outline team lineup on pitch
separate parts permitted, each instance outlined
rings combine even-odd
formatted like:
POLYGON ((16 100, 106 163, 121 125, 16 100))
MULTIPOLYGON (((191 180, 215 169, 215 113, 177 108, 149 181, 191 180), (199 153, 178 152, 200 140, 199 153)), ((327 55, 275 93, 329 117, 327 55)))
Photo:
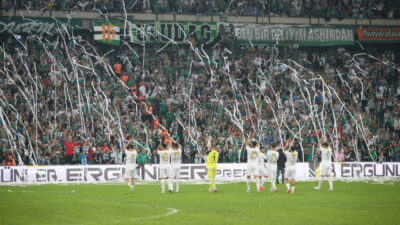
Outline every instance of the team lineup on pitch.
MULTIPOLYGON (((295 193, 296 179, 296 164, 298 160, 298 152, 292 147, 293 141, 289 141, 280 143, 278 148, 274 142, 270 144, 266 153, 264 147, 260 147, 257 141, 254 137, 249 137, 245 147, 247 154, 246 185, 246 191, 251 193, 251 183, 252 177, 256 184, 256 191, 259 192, 265 190, 264 183, 269 180, 271 186, 269 192, 278 192, 275 180, 277 181, 277 164, 281 152, 285 156, 286 169, 283 175, 286 188, 286 193, 295 193)), ((181 180, 180 179, 180 167, 182 160, 182 150, 179 144, 170 139, 168 139, 159 143, 157 153, 160 157, 159 168, 160 172, 159 177, 161 185, 161 193, 165 194, 165 186, 168 185, 168 192, 179 192, 181 180)), ((317 146, 321 153, 320 176, 318 184, 314 189, 319 191, 325 178, 329 184, 329 191, 333 191, 333 169, 332 164, 333 152, 328 142, 324 139, 319 139, 317 146)), ((137 151, 134 146, 132 138, 128 137, 124 146, 126 155, 124 180, 129 186, 132 193, 134 191, 137 165, 137 151)), ((209 192, 217 192, 216 179, 218 164, 219 153, 218 146, 210 139, 207 145, 209 150, 206 155, 206 162, 207 174, 209 181, 209 192)))

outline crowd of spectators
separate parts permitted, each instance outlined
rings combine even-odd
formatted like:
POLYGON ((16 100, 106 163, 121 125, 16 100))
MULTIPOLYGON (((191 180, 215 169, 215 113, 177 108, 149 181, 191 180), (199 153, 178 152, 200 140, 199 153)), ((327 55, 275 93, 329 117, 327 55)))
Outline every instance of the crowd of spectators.
POLYGON ((332 18, 390 18, 399 17, 400 9, 400 2, 387 0, 217 0, 115 0, 2 0, 2 7, 9 10, 13 9, 46 10, 69 11, 73 10, 94 11, 100 10, 102 13, 113 12, 121 12, 122 7, 128 12, 153 13, 174 13, 179 14, 216 15, 251 16, 280 16, 309 17, 309 16, 329 19, 332 18))
POLYGON ((230 41, 222 42, 201 52, 194 42, 192 47, 177 45, 165 47, 155 45, 141 46, 122 46, 113 50, 75 37, 65 40, 65 35, 41 40, 36 35, 25 35, 18 42, 11 36, 5 44, 0 61, 0 161, 6 165, 23 164, 118 164, 123 162, 124 154, 121 148, 127 136, 132 136, 146 163, 158 163, 156 149, 162 140, 172 139, 182 145, 184 163, 201 163, 210 137, 221 150, 220 162, 246 162, 246 153, 243 147, 244 137, 252 132, 265 148, 273 142, 278 144, 288 140, 299 153, 299 160, 309 162, 318 161, 320 157, 315 149, 317 140, 324 135, 333 143, 336 161, 400 161, 400 103, 399 63, 394 51, 379 52, 377 60, 367 55, 350 56, 355 52, 349 48, 339 47, 312 49, 288 49, 282 46, 249 47, 239 46, 230 41))

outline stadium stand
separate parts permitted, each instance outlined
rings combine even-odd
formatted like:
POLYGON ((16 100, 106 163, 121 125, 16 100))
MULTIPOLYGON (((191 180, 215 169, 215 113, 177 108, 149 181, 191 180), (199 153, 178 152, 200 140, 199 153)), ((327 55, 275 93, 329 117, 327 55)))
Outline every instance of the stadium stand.
MULTIPOLYGON (((138 147, 152 152, 163 139, 170 138, 180 143, 184 148, 183 163, 203 163, 202 154, 206 148, 208 137, 214 137, 221 149, 220 162, 246 162, 242 135, 258 128, 260 142, 264 145, 284 139, 295 139, 293 147, 299 151, 299 160, 306 162, 318 161, 319 154, 314 150, 318 138, 322 136, 338 140, 336 156, 338 161, 400 161, 400 115, 399 50, 397 44, 365 44, 322 47, 299 46, 294 44, 241 45, 234 39, 224 39, 208 44, 200 38, 189 38, 187 45, 173 45, 154 43, 143 45, 124 42, 119 46, 104 45, 95 40, 91 32, 81 30, 73 35, 58 33, 54 35, 29 32, 1 33, 0 88, 1 92, 0 161, 3 165, 34 164, 76 164, 84 162, 99 164, 121 163, 119 156, 124 136, 134 136, 138 147), (313 113, 322 113, 325 129, 315 129, 313 113), (276 115, 285 116, 285 126, 276 129, 276 115), (312 111, 305 98, 312 98, 317 111, 312 111), (339 95, 328 99, 326 93, 328 88, 339 95), (325 106, 333 109, 320 109, 325 106), (338 131, 334 135, 333 127, 338 131)), ((95 1, 59 1, 12 1, 2 1, 2 8, 9 10, 23 9, 45 11, 99 11, 103 13, 119 11, 123 8, 131 12, 191 14, 223 14, 241 16, 276 15, 294 17, 353 18, 398 18, 398 1, 298 1, 168 1, 164 0, 132 1, 109 0, 95 1)))

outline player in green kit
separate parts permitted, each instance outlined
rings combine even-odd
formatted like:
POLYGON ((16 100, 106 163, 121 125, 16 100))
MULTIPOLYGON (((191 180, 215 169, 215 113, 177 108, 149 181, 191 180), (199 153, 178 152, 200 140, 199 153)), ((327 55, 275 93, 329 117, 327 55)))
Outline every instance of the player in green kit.
POLYGON ((210 185, 209 190, 211 192, 217 192, 216 184, 215 183, 215 179, 217 166, 219 155, 218 149, 216 148, 214 144, 211 146, 210 144, 211 149, 210 147, 211 151, 208 153, 207 158, 206 165, 208 173, 208 177, 210 181, 210 185))

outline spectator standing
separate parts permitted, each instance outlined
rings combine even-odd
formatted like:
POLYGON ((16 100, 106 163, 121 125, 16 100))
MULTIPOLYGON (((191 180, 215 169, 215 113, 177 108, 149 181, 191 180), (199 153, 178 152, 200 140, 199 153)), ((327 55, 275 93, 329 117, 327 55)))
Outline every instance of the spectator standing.
POLYGON ((159 155, 157 154, 157 150, 153 150, 152 153, 150 161, 151 164, 158 164, 159 162, 159 155))
POLYGON ((16 164, 14 154, 12 150, 10 148, 6 153, 6 166, 15 166, 16 164))
POLYGON ((342 149, 341 149, 337 152, 336 153, 336 160, 339 162, 344 162, 345 160, 344 150, 342 149))
POLYGON ((277 170, 276 183, 280 184, 279 183, 279 176, 281 173, 282 177, 282 185, 284 182, 285 166, 286 160, 286 156, 283 152, 282 148, 279 148, 278 153, 279 153, 279 157, 277 161, 277 170))
POLYGON ((118 76, 120 76, 122 72, 122 64, 120 62, 116 62, 118 63, 114 64, 114 73, 118 76))
POLYGON ((65 154, 65 163, 68 164, 72 164, 73 159, 75 152, 75 147, 79 146, 79 143, 75 142, 72 140, 71 140, 63 143, 66 149, 65 154))
POLYGON ((80 152, 80 158, 79 156, 80 160, 80 164, 83 165, 87 165, 88 163, 88 153, 85 149, 84 152, 83 150, 81 154, 80 152))
POLYGON ((91 146, 89 146, 88 151, 88 164, 93 164, 94 162, 95 157, 95 153, 93 147, 91 146))
POLYGON ((203 163, 204 162, 203 157, 197 150, 196 152, 194 160, 194 163, 197 163, 195 164, 199 163, 203 163))
POLYGON ((238 155, 235 149, 233 148, 228 148, 230 149, 228 154, 228 158, 230 163, 237 163, 238 159, 238 155))
POLYGON ((145 178, 145 164, 149 163, 150 161, 150 157, 143 148, 142 150, 139 150, 139 153, 137 157, 137 162, 140 168, 141 173, 141 177, 143 181, 145 178))

